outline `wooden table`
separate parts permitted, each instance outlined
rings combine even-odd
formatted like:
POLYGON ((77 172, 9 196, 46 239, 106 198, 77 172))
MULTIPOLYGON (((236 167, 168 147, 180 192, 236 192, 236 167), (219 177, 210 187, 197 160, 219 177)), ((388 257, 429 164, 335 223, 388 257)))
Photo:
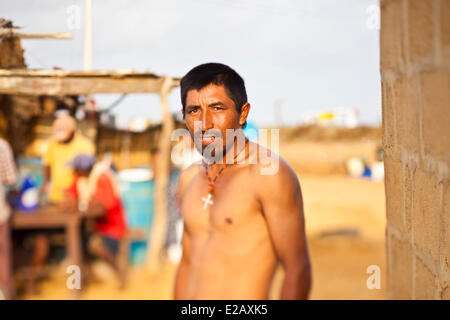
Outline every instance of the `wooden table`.
POLYGON ((83 219, 100 217, 105 215, 105 209, 101 204, 97 203, 92 205, 85 211, 80 211, 76 209, 64 209, 55 205, 50 205, 44 206, 32 211, 14 210, 12 216, 12 230, 25 229, 40 229, 63 228, 66 234, 66 242, 67 256, 70 264, 80 266, 82 262, 82 246, 81 223, 83 219))

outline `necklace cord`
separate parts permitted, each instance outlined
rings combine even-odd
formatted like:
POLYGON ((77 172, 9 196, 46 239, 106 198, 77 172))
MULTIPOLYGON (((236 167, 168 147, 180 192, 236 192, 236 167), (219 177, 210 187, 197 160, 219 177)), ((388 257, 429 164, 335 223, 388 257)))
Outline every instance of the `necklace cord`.
MULTIPOLYGON (((224 167, 220 168, 217 173, 213 179, 210 178, 209 173, 208 166, 205 161, 202 161, 203 165, 205 169, 205 174, 208 180, 208 192, 212 194, 213 194, 214 188, 215 183, 217 179, 225 169, 225 168, 229 167, 228 166, 227 162, 224 167)), ((234 162, 241 153, 244 149, 245 150, 247 145, 249 141, 248 138, 246 138, 244 148, 237 153, 233 160, 233 165, 234 163, 234 162)))

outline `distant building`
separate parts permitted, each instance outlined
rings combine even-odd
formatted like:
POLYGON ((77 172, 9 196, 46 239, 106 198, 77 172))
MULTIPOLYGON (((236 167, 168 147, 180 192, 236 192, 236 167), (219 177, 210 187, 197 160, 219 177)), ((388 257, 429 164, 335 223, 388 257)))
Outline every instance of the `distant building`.
POLYGON ((359 124, 359 112, 357 108, 337 108, 332 110, 309 113, 302 114, 300 118, 300 125, 310 125, 331 126, 351 128, 357 127, 359 124))

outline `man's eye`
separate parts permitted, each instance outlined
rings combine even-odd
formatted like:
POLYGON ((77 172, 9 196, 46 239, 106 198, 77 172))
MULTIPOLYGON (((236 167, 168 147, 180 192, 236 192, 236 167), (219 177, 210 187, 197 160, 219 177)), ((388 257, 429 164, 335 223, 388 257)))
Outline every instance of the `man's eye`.
POLYGON ((199 109, 191 109, 187 112, 190 114, 196 113, 198 110, 199 109))
POLYGON ((217 106, 213 107, 213 109, 216 111, 224 109, 221 107, 215 107, 217 106))

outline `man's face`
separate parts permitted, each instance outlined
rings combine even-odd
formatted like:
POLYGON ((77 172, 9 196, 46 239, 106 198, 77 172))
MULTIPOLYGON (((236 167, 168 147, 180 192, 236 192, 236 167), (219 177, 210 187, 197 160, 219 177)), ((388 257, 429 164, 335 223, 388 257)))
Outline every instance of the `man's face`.
MULTIPOLYGON (((234 102, 226 93, 224 86, 211 84, 198 91, 194 90, 188 91, 186 98, 185 116, 186 124, 193 138, 197 150, 203 153, 206 147, 210 150, 213 148, 222 148, 224 155, 229 146, 226 141, 226 129, 239 129, 241 125, 245 123, 249 107, 245 107, 245 112, 238 113, 234 102)), ((210 152, 213 157, 215 152, 210 152)))
POLYGON ((76 123, 75 119, 69 116, 63 116, 61 117, 56 119, 53 124, 53 136, 56 141, 60 143, 67 143, 71 141, 74 135, 76 127, 76 123))

